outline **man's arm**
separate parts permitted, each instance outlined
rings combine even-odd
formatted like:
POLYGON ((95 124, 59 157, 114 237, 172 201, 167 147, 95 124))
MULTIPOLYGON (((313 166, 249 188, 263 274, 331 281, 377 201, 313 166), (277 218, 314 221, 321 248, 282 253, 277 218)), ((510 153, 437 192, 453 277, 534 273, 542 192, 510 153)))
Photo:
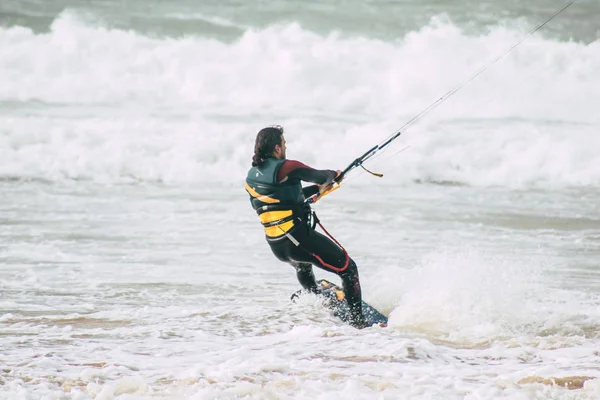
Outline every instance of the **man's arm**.
MULTIPOLYGON (((325 185, 333 182, 334 178, 337 176, 337 172, 332 170, 317 170, 297 161, 291 160, 286 160, 279 169, 277 177, 277 181, 281 183, 287 180, 294 179, 314 183, 318 185, 325 185)), ((317 186, 314 185, 303 189, 310 191, 315 191, 309 195, 315 194, 319 190, 317 186)))

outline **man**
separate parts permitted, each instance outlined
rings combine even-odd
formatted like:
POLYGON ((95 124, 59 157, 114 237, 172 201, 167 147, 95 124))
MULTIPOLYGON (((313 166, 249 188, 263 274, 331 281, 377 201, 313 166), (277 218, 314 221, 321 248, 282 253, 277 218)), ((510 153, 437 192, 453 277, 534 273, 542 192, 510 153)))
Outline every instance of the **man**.
POLYGON ((298 280, 304 289, 317 293, 318 289, 312 269, 312 264, 341 277, 345 297, 350 308, 350 321, 353 326, 361 328, 365 325, 362 309, 361 290, 357 266, 344 249, 326 236, 315 231, 311 224, 311 209, 304 199, 329 189, 341 171, 325 170, 316 170, 300 162, 286 159, 286 145, 283 128, 276 126, 265 128, 259 131, 256 138, 252 167, 248 172, 245 187, 250 196, 251 205, 257 212, 265 230, 266 238, 275 256, 280 260, 288 263, 295 267, 298 280), (302 188, 301 180, 317 184, 302 188))

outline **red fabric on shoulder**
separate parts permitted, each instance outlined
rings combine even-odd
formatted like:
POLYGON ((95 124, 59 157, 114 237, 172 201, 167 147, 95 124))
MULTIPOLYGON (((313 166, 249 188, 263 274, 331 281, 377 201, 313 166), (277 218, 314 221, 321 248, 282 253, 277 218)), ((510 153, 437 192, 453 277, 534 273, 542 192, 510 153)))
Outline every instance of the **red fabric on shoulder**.
POLYGON ((286 160, 281 166, 278 172, 277 177, 277 182, 281 182, 284 178, 294 170, 300 168, 304 168, 313 169, 298 161, 292 160, 286 160))

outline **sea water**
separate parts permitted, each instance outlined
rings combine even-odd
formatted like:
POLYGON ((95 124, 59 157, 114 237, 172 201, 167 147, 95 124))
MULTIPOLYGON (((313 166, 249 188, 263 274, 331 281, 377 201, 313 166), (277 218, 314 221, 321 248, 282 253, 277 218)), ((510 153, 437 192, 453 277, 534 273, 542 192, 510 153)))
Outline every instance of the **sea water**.
MULTIPOLYGON (((579 0, 496 62, 489 63, 567 3, 552 1, 333 1, 164 1, 2 0, 0 8, 0 398, 5 399, 469 399, 600 399, 600 7, 596 1, 579 0), (243 186, 258 129, 276 123, 285 127, 288 157, 321 169, 341 169, 485 66, 485 71, 427 114, 365 166, 385 176, 378 179, 359 169, 350 173, 339 190, 314 205, 324 225, 358 263, 364 299, 389 316, 389 326, 357 330, 339 321, 309 294, 293 304, 288 297, 299 288, 293 268, 273 257, 243 186)), ((316 276, 340 283, 338 277, 316 268, 316 276)))

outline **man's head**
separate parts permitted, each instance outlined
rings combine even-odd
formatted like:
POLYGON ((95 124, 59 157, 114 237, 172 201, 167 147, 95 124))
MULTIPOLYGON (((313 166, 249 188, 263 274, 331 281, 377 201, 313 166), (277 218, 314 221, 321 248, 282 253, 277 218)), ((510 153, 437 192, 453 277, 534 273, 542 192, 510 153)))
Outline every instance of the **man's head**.
POLYGON ((267 158, 272 157, 278 159, 286 159, 286 143, 283 135, 285 130, 280 126, 272 126, 261 129, 258 133, 256 138, 252 166, 260 166, 267 158))

